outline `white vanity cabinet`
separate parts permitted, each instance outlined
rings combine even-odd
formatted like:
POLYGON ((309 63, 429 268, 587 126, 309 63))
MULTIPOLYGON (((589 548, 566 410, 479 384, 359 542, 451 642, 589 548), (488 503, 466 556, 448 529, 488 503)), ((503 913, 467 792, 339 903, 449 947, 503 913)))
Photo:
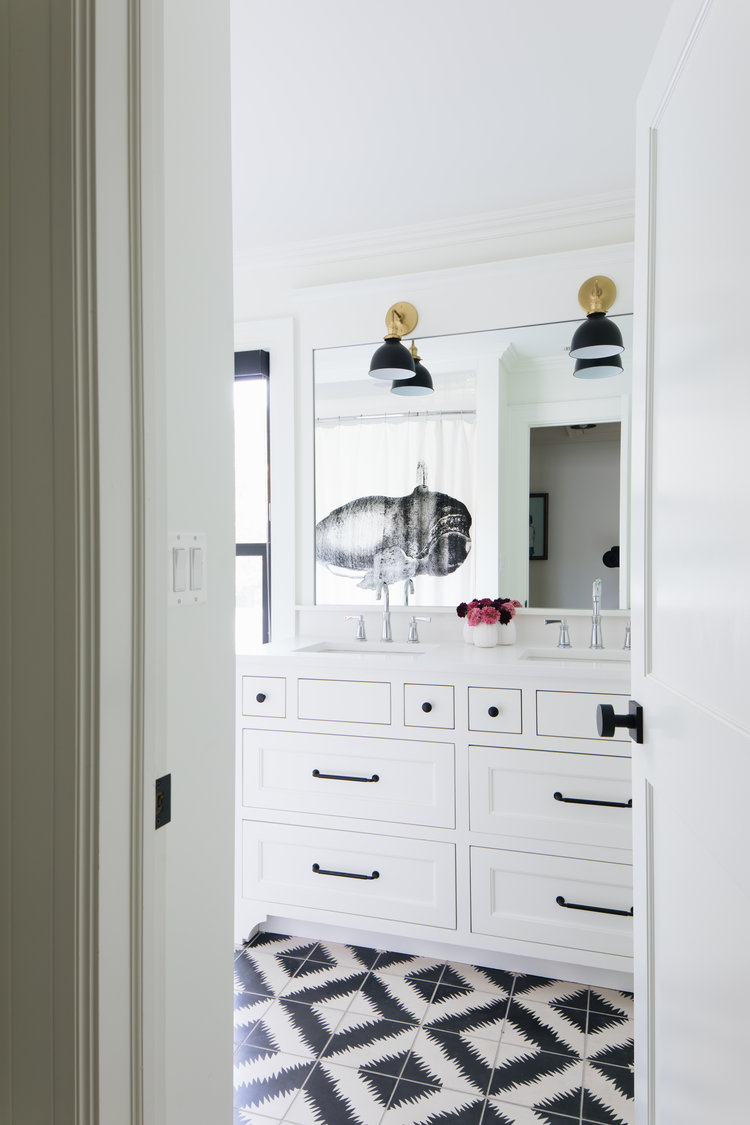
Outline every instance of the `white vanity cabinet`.
POLYGON ((294 932, 439 955, 620 987, 629 984, 632 950, 630 738, 600 739, 596 733, 595 708, 601 701, 627 711, 627 668, 556 668, 468 653, 460 646, 438 646, 449 650, 422 655, 355 656, 293 652, 238 658, 237 855, 237 938, 241 940, 258 925, 296 927, 294 932))

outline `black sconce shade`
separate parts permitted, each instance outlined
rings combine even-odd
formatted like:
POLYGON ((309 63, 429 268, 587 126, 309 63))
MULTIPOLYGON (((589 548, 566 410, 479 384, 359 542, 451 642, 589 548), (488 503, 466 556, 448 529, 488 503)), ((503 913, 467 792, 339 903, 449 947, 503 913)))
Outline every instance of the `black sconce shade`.
POLYGON ((593 312, 587 315, 586 320, 579 325, 575 332, 571 343, 570 354, 572 358, 589 360, 600 359, 616 355, 624 351, 624 346, 619 327, 602 312, 593 312))

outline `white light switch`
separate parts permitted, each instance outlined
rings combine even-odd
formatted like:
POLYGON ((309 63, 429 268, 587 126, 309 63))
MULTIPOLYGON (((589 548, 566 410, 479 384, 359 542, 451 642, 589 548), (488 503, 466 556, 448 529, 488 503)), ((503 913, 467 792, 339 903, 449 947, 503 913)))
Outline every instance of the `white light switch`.
POLYGON ((203 549, 200 547, 191 547, 190 552, 190 589, 197 592, 203 588, 203 549))
POLYGON ((172 589, 174 593, 184 592, 187 587, 187 549, 180 547, 173 547, 172 552, 172 589))
POLYGON ((207 601, 206 540, 206 533, 179 532, 170 534, 168 539, 169 555, 168 601, 170 605, 184 607, 207 601))

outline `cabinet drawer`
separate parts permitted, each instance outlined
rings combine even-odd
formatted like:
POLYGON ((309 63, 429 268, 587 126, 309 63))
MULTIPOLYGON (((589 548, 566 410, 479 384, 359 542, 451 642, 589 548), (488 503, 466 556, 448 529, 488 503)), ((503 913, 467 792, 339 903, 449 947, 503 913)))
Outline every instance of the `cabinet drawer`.
MULTIPOLYGON (((589 693, 538 690, 536 694, 537 710, 537 735, 555 737, 595 739, 604 747, 613 742, 631 743, 627 730, 618 728, 613 739, 602 740, 598 734, 596 722, 597 704, 610 703, 619 714, 627 711, 629 697, 625 695, 609 695, 589 693)), ((611 753, 623 753, 614 748, 611 753)))
POLYGON ((286 718, 286 680, 282 677, 272 677, 242 676, 242 714, 250 716, 264 716, 274 718, 286 718))
POLYGON ((324 814, 450 828, 455 827, 454 776, 454 747, 450 744, 336 735, 303 734, 294 732, 244 730, 243 735, 243 805, 252 807, 324 814))
POLYGON ((455 725, 454 698, 454 687, 447 685, 426 685, 404 684, 404 725, 409 726, 453 729, 455 725))
POLYGON ((475 933, 632 957, 632 917, 574 909, 558 904, 559 895, 566 903, 629 911, 632 906, 632 873, 630 865, 479 848, 471 848, 472 904, 472 928, 475 933))
POLYGON ((305 828, 244 821, 243 826, 243 896, 269 902, 345 913, 371 918, 395 920, 456 929, 455 888, 455 857, 452 843, 429 842, 330 830, 305 828))
POLYGON ((528 750, 469 747, 470 803, 470 830, 514 837, 526 841, 588 845, 629 850, 632 846, 631 808, 576 803, 580 801, 603 801, 627 804, 632 795, 629 758, 528 750))
POLYGON ((521 700, 521 689, 488 688, 468 687, 469 709, 469 730, 482 731, 522 734, 521 700))
POLYGON ((299 679, 298 684, 298 718, 321 721, 347 722, 389 725, 391 721, 391 683, 381 682, 309 679, 299 679))

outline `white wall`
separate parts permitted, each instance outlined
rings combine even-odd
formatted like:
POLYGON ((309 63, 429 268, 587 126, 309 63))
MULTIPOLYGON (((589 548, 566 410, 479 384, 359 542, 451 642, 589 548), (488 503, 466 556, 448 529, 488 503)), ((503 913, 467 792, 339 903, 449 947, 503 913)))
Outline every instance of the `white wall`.
POLYGON ((164 0, 164 309, 166 517, 151 548, 165 561, 166 531, 205 532, 207 539, 207 602, 166 610, 166 694, 164 770, 172 772, 172 823, 161 831, 165 863, 166 1014, 165 1023, 165 1125, 230 1120, 232 1090, 232 957, 234 732, 234 552, 233 359, 228 0, 164 0))

